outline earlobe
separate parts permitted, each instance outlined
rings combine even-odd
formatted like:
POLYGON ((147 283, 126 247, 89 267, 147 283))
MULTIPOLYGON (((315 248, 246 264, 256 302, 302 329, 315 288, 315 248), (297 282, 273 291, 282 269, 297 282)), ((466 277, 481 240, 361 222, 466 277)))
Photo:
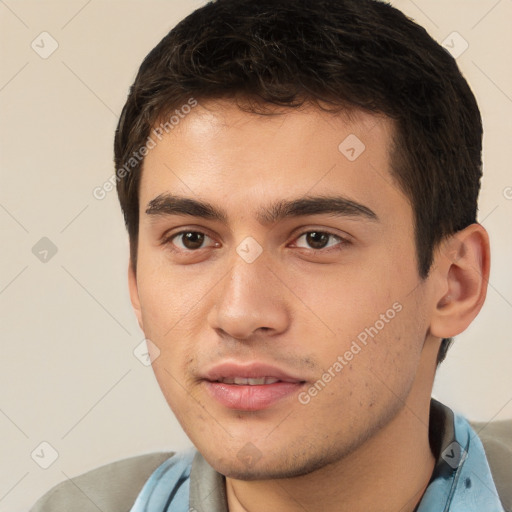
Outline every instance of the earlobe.
POLYGON ((435 336, 441 338, 449 338, 459 334, 467 328, 480 311, 485 300, 490 270, 490 250, 488 234, 482 225, 475 223, 449 237, 441 246, 436 254, 436 279, 438 292, 431 324, 431 333, 435 336))
POLYGON ((144 333, 142 317, 140 302, 138 291, 138 287, 136 274, 130 259, 128 267, 128 281, 130 298, 132 306, 138 321, 139 326, 144 333))

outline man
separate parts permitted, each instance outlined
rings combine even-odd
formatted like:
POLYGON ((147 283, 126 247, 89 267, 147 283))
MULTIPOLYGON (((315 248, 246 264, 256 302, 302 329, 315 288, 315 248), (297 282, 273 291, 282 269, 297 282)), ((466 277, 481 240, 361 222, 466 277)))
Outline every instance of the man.
MULTIPOLYGON (((266 511, 493 512, 503 511, 481 441, 465 419, 430 398, 437 365, 444 359, 452 337, 466 329, 483 306, 489 274, 489 241, 485 229, 475 221, 480 184, 482 126, 476 101, 452 57, 421 28, 391 6, 374 0, 218 0, 195 11, 174 28, 144 60, 122 113, 114 143, 118 192, 130 238, 129 292, 162 392, 196 450, 167 457, 147 474, 131 511, 262 512, 266 511)), ((34 510, 58 510, 48 500, 34 510)))

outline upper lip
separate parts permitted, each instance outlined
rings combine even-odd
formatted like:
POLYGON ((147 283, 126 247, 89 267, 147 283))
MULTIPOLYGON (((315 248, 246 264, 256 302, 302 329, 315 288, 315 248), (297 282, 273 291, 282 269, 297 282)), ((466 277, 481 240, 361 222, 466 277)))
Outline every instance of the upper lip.
POLYGON ((246 363, 228 362, 223 362, 208 369, 202 376, 206 380, 214 382, 226 378, 233 378, 237 377, 248 378, 254 378, 271 377, 284 382, 295 382, 300 383, 305 381, 288 373, 274 366, 257 362, 246 363))

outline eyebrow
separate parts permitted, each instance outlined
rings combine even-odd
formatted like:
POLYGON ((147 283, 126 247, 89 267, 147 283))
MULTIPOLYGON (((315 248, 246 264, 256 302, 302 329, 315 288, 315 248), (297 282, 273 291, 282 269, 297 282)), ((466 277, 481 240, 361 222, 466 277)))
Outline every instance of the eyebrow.
MULTIPOLYGON (((377 214, 366 206, 342 196, 308 196, 291 200, 279 200, 259 210, 256 216, 260 224, 265 225, 274 224, 283 219, 309 215, 328 214, 338 217, 345 217, 362 218, 373 221, 379 221, 377 214)), ((219 221, 225 224, 229 223, 227 211, 208 202, 165 193, 149 201, 145 214, 152 216, 162 216, 181 215, 190 216, 219 221)))

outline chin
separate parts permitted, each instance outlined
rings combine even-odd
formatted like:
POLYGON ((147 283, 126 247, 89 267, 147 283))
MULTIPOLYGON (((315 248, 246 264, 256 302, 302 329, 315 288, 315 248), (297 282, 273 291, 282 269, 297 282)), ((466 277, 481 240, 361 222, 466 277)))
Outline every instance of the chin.
POLYGON ((293 456, 288 447, 281 456, 272 451, 271 456, 266 456, 263 452, 258 458, 243 460, 236 454, 229 458, 224 455, 220 457, 214 453, 206 453, 202 452, 204 457, 211 466, 219 473, 229 478, 239 480, 247 481, 294 478, 310 474, 334 462, 340 457, 343 457, 343 453, 335 453, 331 450, 327 453, 312 454, 301 453, 299 457, 293 456))
POLYGON ((228 464, 224 464, 219 467, 213 467, 216 471, 225 476, 232 479, 246 481, 256 481, 282 479, 294 478, 306 475, 315 471, 324 465, 324 463, 318 467, 283 468, 277 467, 257 467, 251 468, 241 467, 237 464, 232 465, 228 464))

